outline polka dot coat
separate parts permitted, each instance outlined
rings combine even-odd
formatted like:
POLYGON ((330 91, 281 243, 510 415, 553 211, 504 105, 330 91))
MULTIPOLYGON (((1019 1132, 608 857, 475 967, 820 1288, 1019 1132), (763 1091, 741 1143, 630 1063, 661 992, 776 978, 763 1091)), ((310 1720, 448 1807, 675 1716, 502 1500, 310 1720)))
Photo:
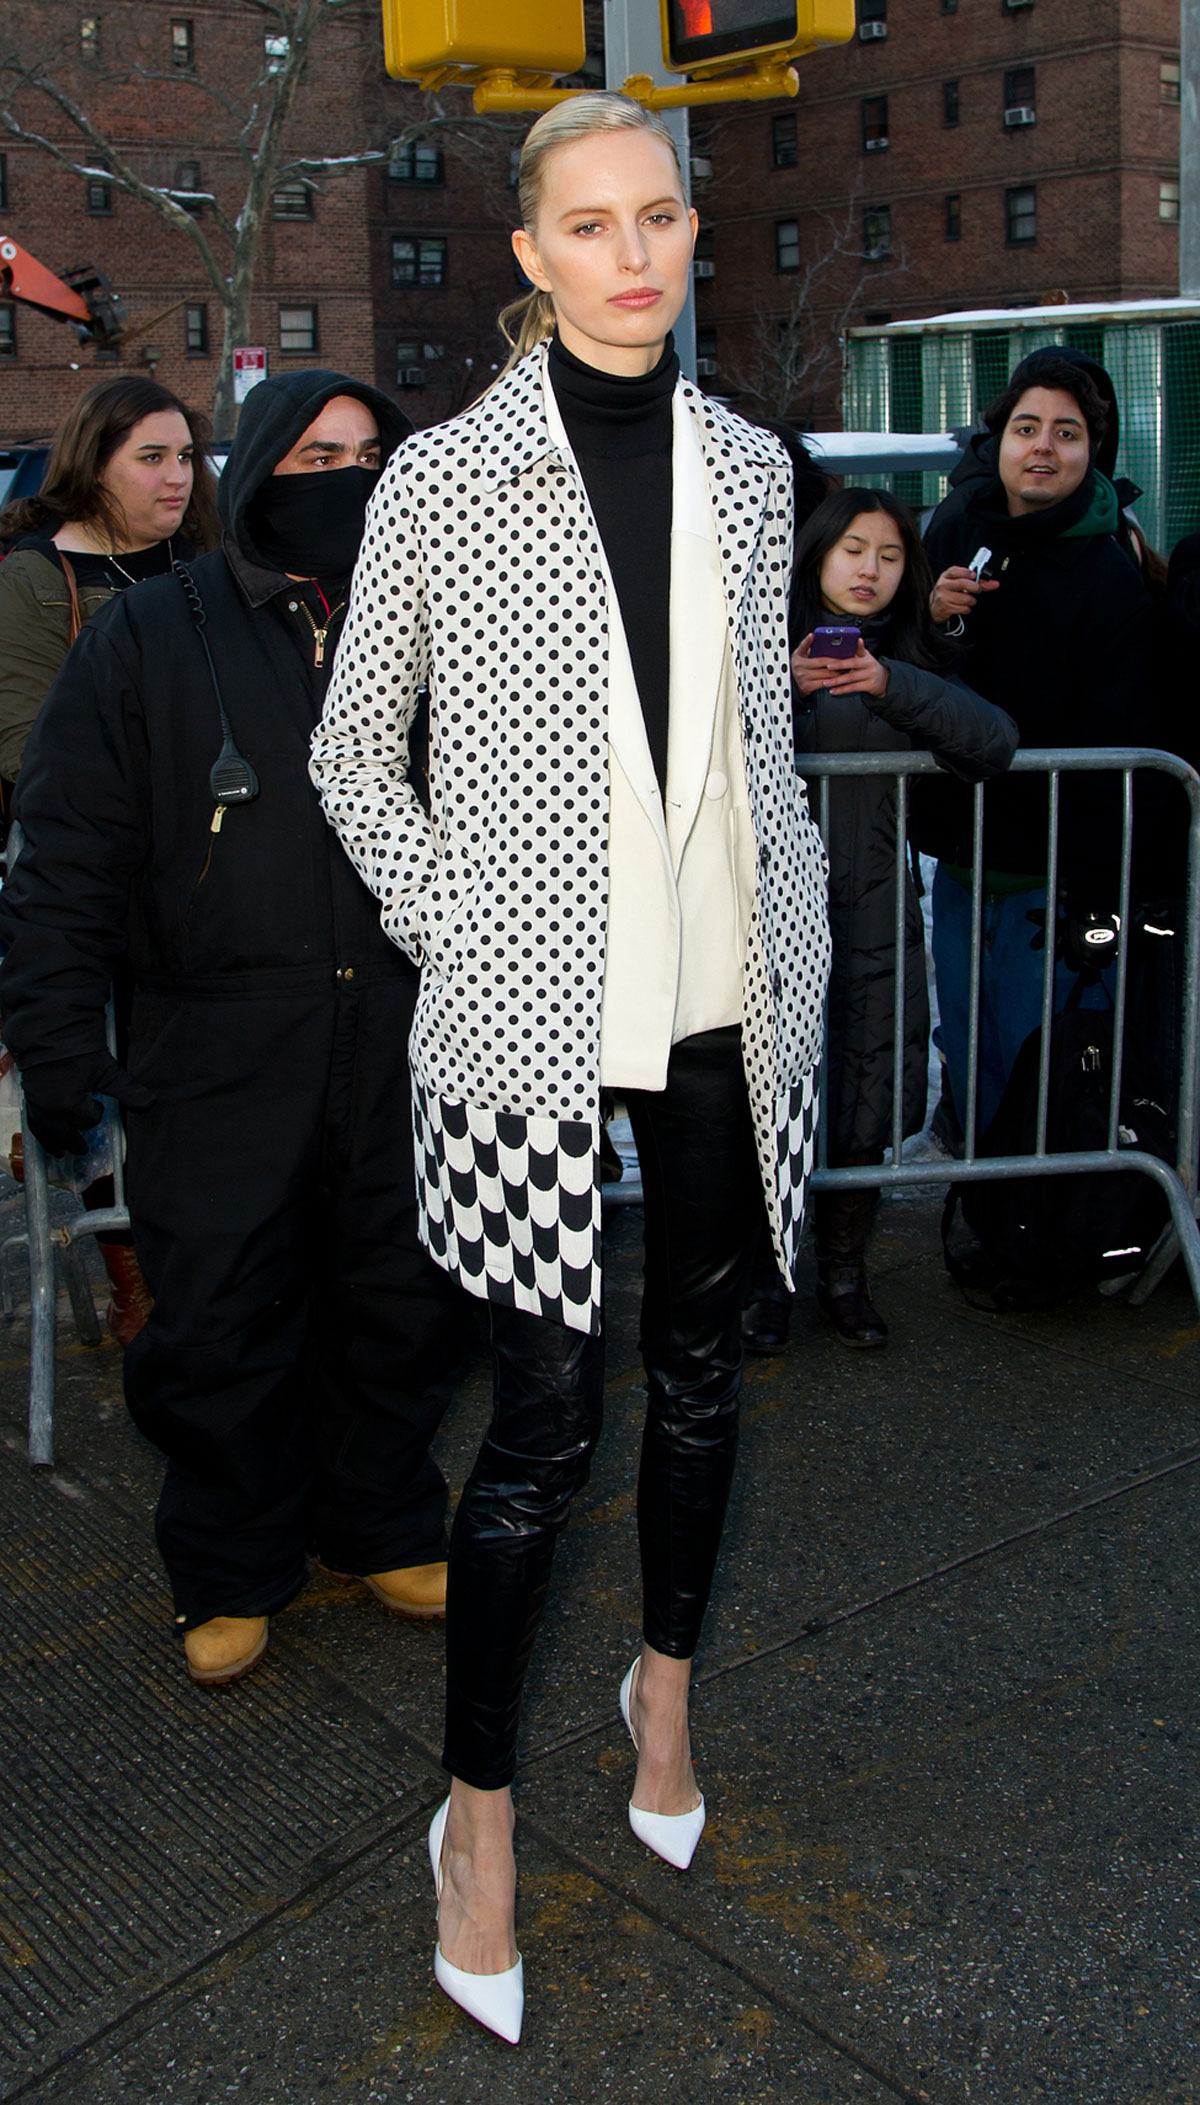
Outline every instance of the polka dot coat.
MULTIPOLYGON (((327 814, 380 903, 383 928, 424 968, 410 1047, 422 1236, 432 1255, 473 1292, 594 1332, 600 1313, 599 1045, 607 911, 608 782, 606 581, 599 540, 576 470, 553 445, 543 407, 544 346, 524 359, 479 403, 455 421, 415 434, 393 455, 375 493, 312 768, 327 814), (407 783, 407 736, 422 683, 430 690, 430 816, 407 783)), ((791 1279, 814 1138, 817 1063, 829 958, 824 851, 793 769, 786 608, 791 539, 791 471, 780 444, 680 382, 707 464, 729 613, 758 863, 758 896, 744 960, 744 1056, 768 1212, 780 1269, 791 1279)))

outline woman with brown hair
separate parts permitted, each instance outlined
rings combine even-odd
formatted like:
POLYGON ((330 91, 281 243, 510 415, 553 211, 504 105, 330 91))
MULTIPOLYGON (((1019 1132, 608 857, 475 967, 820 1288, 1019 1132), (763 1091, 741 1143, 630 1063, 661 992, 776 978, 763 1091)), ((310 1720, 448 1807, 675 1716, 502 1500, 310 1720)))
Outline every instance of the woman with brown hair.
MULTIPOLYGON (((170 570, 173 560, 212 546, 217 537, 214 484, 205 456, 207 421, 149 376, 123 375, 99 381, 82 395, 57 432, 39 495, 11 503, 0 518, 0 706, 0 796, 6 819, 27 738, 73 640, 85 622, 132 583, 170 570)), ((113 1292, 106 1317, 114 1336, 126 1346, 142 1327, 150 1304, 129 1236, 104 1235, 97 1238, 113 1292)), ((85 1193, 85 1205, 111 1204, 109 1179, 102 1179, 85 1193)))

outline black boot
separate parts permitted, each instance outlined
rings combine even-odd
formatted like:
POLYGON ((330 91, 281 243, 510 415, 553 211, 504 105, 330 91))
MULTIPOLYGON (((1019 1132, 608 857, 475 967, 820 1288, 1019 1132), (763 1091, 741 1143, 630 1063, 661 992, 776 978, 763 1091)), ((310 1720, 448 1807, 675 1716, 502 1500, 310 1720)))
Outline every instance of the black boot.
POLYGON ((864 1260, 879 1194, 873 1187, 817 1193, 814 1205, 818 1273, 817 1304, 833 1325, 838 1340, 858 1349, 875 1349, 886 1345, 889 1329, 872 1302, 864 1260))
POLYGON ((740 1321, 741 1342, 745 1352, 757 1356, 772 1356, 782 1352, 787 1342, 792 1298, 779 1272, 768 1241, 766 1252, 756 1260, 740 1321))

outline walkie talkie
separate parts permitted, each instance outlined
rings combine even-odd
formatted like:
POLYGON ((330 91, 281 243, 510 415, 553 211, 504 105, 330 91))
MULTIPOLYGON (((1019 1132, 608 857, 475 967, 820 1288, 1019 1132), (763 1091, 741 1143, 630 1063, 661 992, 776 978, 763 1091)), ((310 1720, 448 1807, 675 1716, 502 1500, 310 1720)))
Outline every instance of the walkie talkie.
POLYGON ((216 807, 211 829, 215 833, 219 831, 226 810, 230 805, 248 803, 260 795, 260 784, 254 767, 237 748, 222 697, 215 666, 205 633, 206 611, 198 588, 186 564, 176 559, 172 567, 185 592, 193 622, 205 653, 216 699, 223 739, 221 750, 210 771, 209 786, 216 807))

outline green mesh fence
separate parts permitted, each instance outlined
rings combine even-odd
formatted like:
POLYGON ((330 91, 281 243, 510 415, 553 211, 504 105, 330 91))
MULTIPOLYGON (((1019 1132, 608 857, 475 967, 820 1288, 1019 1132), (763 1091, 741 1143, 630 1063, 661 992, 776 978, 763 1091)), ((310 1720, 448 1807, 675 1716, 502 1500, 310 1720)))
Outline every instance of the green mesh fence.
MULTIPOLYGON (((1017 363, 1033 349, 1062 343, 1104 363, 1113 380, 1122 423, 1116 470, 1141 489, 1133 509, 1150 543, 1167 554, 1181 535, 1200 530, 1200 306, 1176 318, 1136 312, 1054 323, 1052 309, 1026 310, 976 326, 892 334, 887 328, 854 331, 848 340, 843 422, 847 429, 939 432, 970 425, 1004 387, 1017 363)), ((916 506, 937 504, 947 487, 944 476, 900 471, 861 478, 895 493, 916 506)))

